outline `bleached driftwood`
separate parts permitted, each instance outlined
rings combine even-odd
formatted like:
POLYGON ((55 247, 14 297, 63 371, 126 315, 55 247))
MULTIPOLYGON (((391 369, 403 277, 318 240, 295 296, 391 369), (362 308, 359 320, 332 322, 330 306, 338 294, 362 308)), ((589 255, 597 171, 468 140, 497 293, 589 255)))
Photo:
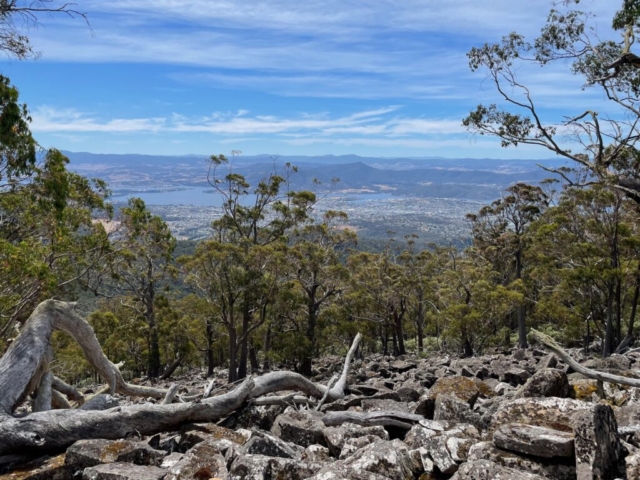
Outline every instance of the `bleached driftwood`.
POLYGON ((351 361, 361 338, 357 335, 346 357, 341 376, 333 387, 317 384, 294 372, 274 372, 254 379, 248 378, 228 393, 188 403, 146 404, 100 410, 71 409, 42 411, 18 418, 11 417, 14 409, 30 393, 42 390, 44 407, 50 405, 53 380, 47 368, 50 360, 49 346, 54 329, 66 330, 80 345, 87 359, 110 385, 111 390, 125 395, 169 398, 173 392, 162 389, 132 385, 125 382, 116 366, 106 358, 89 324, 74 312, 74 304, 49 300, 38 306, 25 324, 20 334, 0 360, 0 456, 28 450, 51 450, 64 448, 81 439, 119 439, 133 434, 148 435, 175 428, 186 422, 207 422, 217 420, 230 414, 248 401, 275 392, 297 390, 317 399, 325 397, 330 400, 343 398, 351 361))
POLYGON ((329 412, 321 419, 326 426, 338 426, 347 423, 352 423, 363 426, 392 426, 402 428, 408 430, 412 428, 413 424, 417 423, 421 420, 424 420, 424 416, 410 413, 395 411, 356 412, 351 411, 342 411, 338 412, 329 412))
POLYGON ((576 372, 599 381, 631 386, 636 388, 640 387, 640 379, 630 378, 590 369, 580 364, 576 361, 549 336, 534 329, 530 330, 529 337, 543 345, 556 354, 560 358, 573 368, 576 372))

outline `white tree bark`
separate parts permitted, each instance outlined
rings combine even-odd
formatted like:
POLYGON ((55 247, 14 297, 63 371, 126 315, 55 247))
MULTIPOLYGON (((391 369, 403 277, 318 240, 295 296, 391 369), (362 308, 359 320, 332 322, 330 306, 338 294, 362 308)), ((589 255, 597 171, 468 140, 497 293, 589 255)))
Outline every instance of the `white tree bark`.
POLYGON ((133 434, 149 435, 175 428, 186 422, 207 422, 217 420, 228 415, 250 400, 275 392, 297 390, 317 399, 325 398, 329 401, 343 397, 351 361, 361 337, 357 335, 346 357, 341 377, 333 387, 314 383, 299 374, 291 372, 274 372, 255 379, 249 378, 226 394, 186 403, 169 403, 177 388, 167 390, 127 384, 123 379, 118 368, 106 358, 90 325, 74 311, 74 304, 51 300, 47 300, 39 305, 24 325, 20 334, 0 360, 0 456, 28 450, 51 450, 64 448, 81 439, 117 439, 133 434), (101 410, 50 410, 52 399, 57 406, 65 405, 60 391, 66 391, 80 403, 84 400, 81 394, 70 392, 72 388, 52 376, 48 371, 51 336, 55 329, 67 331, 80 345, 87 359, 116 392, 131 396, 149 396, 155 398, 166 398, 166 404, 147 404, 101 410), (15 418, 10 415, 26 396, 36 390, 42 395, 43 411, 33 413, 25 417, 15 418))

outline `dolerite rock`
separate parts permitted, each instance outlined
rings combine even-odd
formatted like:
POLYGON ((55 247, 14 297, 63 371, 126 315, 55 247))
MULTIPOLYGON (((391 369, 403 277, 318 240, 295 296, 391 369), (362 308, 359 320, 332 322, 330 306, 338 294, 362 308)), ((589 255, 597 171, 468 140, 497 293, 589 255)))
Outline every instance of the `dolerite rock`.
POLYGON ((503 376, 500 380, 513 385, 521 385, 525 384, 527 380, 531 377, 531 374, 527 371, 521 368, 516 367, 512 367, 504 372, 503 376))
POLYGON ((350 457, 342 462, 344 465, 356 471, 366 471, 387 477, 393 479, 411 479, 421 473, 422 465, 419 460, 419 456, 414 455, 401 441, 397 440, 388 441, 380 440, 359 450, 350 457))
POLYGON ((454 376, 450 377, 439 378, 431 388, 428 393, 427 396, 435 402, 435 401, 440 394, 453 395, 457 397, 461 400, 469 404, 472 408, 480 394, 480 389, 476 380, 461 376, 454 376))
POLYGON ((424 391, 424 388, 420 387, 421 388, 414 388, 409 386, 405 384, 396 390, 400 397, 403 402, 415 402, 419 400, 421 395, 418 390, 421 389, 424 391))
POLYGON ((273 434, 285 441, 294 443, 303 447, 316 444, 327 446, 325 441, 324 434, 325 425, 322 421, 323 413, 314 411, 299 411, 290 409, 279 415, 276 419, 271 430, 273 434))
POLYGON ((346 423, 338 427, 325 427, 323 431, 325 442, 324 444, 328 447, 333 456, 337 458, 340 457, 341 451, 347 440, 355 438, 364 437, 370 438, 374 437, 383 440, 389 440, 389 434, 382 426, 364 427, 354 424, 346 423))
POLYGON ((212 439, 226 440, 242 446, 247 440, 248 436, 228 428, 222 427, 212 423, 199 423, 197 424, 187 424, 181 428, 181 436, 178 449, 182 452, 186 452, 198 443, 212 439))
POLYGON ((139 465, 160 465, 167 452, 153 449, 145 443, 126 440, 112 440, 97 439, 93 440, 82 440, 75 443, 67 450, 65 461, 66 465, 75 471, 80 470, 97 465, 116 462, 130 462, 139 465))
POLYGON ((406 434, 404 439, 404 443, 408 446, 413 449, 418 449, 425 446, 428 439, 437 435, 438 433, 437 431, 427 428, 419 424, 415 424, 406 434))
POLYGON ((533 474, 505 467, 488 460, 476 460, 476 461, 464 463, 459 469, 456 474, 450 480, 542 480, 545 478, 538 475, 533 474))
POLYGON ((571 433, 552 430, 547 428, 514 423, 500 426, 493 434, 493 441, 494 445, 502 449, 544 458, 561 457, 572 457, 574 454, 574 435, 571 433))
POLYGON ((345 465, 341 462, 335 462, 322 468, 314 475, 307 480, 391 480, 386 476, 377 474, 370 472, 357 470, 350 466, 345 465))
POLYGON ((631 361, 627 356, 623 355, 614 354, 606 358, 600 358, 587 360, 584 364, 585 367, 598 370, 614 370, 625 371, 631 369, 631 361))
POLYGON ((472 411, 467 402, 465 402, 452 395, 440 394, 436 400, 433 419, 437 421, 452 421, 472 424, 481 428, 483 427, 483 423, 481 415, 476 412, 472 411))
POLYGON ((526 382, 516 395, 517 398, 524 397, 553 397, 566 398, 570 396, 570 386, 567 376, 564 372, 554 369, 540 369, 530 378, 526 382))
POLYGON ((463 439, 455 437, 439 436, 428 439, 425 447, 438 470, 442 473, 447 474, 451 474, 455 473, 462 462, 466 461, 468 452, 470 448, 475 442, 475 440, 469 439, 463 439))
POLYGON ((328 448, 318 445, 311 445, 305 449, 301 456, 302 460, 313 462, 327 462, 332 461, 331 454, 328 448))
POLYGON ((540 369, 554 368, 556 367, 558 363, 557 359, 554 354, 549 354, 543 357, 542 357, 538 363, 537 368, 540 369))
POLYGON ((258 455, 238 455, 233 461, 229 469, 228 480, 263 480, 267 479, 290 480, 303 480, 308 478, 315 474, 323 465, 323 463, 311 462, 258 455))
POLYGON ((578 480, 597 478, 616 478, 621 467, 622 452, 617 434, 617 424, 611 407, 603 404, 591 404, 571 399, 550 398, 522 398, 503 404, 495 414, 489 427, 490 434, 501 426, 511 423, 521 423, 550 428, 567 432, 573 432, 575 436, 575 447, 576 469, 578 480))
POLYGON ((478 442, 471 447, 468 454, 467 462, 471 462, 479 460, 489 460, 505 467, 538 475, 547 479, 560 480, 576 480, 576 471, 573 459, 569 459, 565 461, 552 460, 540 458, 537 459, 497 448, 492 442, 478 442))
POLYGON ((293 446, 274 436, 258 431, 256 431, 252 437, 239 451, 246 454, 261 455, 272 457, 291 458, 289 459, 300 458, 301 452, 297 451, 293 446))
POLYGON ((617 425, 613 411, 610 406, 603 404, 595 404, 593 409, 577 414, 574 425, 575 439, 575 451, 577 480, 591 480, 596 478, 605 479, 614 479, 624 475, 621 446, 617 433, 617 425))
POLYGON ((168 472, 163 480, 177 480, 208 479, 215 478, 222 479, 226 479, 228 474, 225 459, 220 452, 216 448, 205 441, 197 445, 187 452, 183 457, 170 467, 168 472))
MULTIPOLYGON (((66 480, 73 478, 75 471, 65 464, 65 454, 54 457, 40 458, 21 466, 17 469, 6 475, 0 474, 0 480, 66 480)), ((5 462, 2 467, 8 466, 5 462)))
POLYGON ((85 469, 82 476, 82 480, 161 480, 165 476, 166 471, 160 468, 153 466, 140 466, 127 463, 112 463, 106 464, 98 465, 85 469))
POLYGON ((640 453, 636 453, 626 457, 625 461, 626 465, 626 471, 627 479, 640 479, 640 453))

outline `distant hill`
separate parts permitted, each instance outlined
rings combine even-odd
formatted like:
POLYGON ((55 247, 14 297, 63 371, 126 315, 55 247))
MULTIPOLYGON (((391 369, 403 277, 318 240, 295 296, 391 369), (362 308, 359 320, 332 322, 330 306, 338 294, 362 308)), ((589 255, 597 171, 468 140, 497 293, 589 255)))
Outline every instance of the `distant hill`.
MULTIPOLYGON (((563 160, 554 159, 532 160, 452 159, 436 157, 414 158, 390 158, 360 157, 355 155, 333 156, 285 156, 258 155, 238 157, 234 163, 234 171, 243 174, 252 185, 273 171, 274 164, 280 168, 288 162, 298 166, 300 171, 292 177, 293 188, 310 188, 314 179, 320 180, 324 185, 330 185, 333 178, 340 178, 337 189, 342 190, 379 192, 384 191, 401 195, 488 200, 498 197, 503 189, 516 182, 538 183, 551 175, 536 165, 542 164, 548 167, 556 167, 566 164, 563 160)), ((69 157, 71 169, 88 176, 105 178, 113 187, 131 190, 173 186, 206 186, 207 157, 197 155, 175 156, 98 154, 79 152, 63 152, 69 157)))

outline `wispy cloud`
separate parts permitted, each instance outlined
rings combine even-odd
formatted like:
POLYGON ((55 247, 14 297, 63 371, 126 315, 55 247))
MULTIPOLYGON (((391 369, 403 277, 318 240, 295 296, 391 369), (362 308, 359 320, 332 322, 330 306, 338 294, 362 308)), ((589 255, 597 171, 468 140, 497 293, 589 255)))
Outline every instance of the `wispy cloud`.
POLYGON ((443 119, 406 118, 399 115, 401 106, 390 106, 382 108, 362 111, 342 116, 332 116, 325 113, 319 114, 301 114, 295 117, 287 118, 272 116, 251 115, 247 109, 236 112, 215 112, 208 116, 192 117, 176 114, 166 118, 125 118, 101 119, 97 116, 72 110, 58 111, 49 107, 40 107, 33 115, 32 129, 37 132, 64 133, 74 134, 92 132, 125 134, 130 133, 205 133, 222 136, 233 136, 236 141, 245 140, 247 135, 280 135, 284 138, 316 137, 337 139, 344 135, 368 137, 375 136, 392 138, 418 136, 441 135, 457 135, 464 132, 459 120, 443 119))

